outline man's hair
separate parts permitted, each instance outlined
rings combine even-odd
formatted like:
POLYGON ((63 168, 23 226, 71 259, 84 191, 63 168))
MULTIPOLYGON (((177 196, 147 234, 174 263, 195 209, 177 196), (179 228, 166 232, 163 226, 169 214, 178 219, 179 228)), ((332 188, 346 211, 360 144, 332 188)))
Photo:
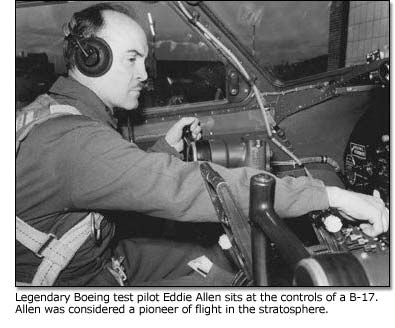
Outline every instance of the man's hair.
POLYGON ((64 25, 63 30, 65 36, 63 48, 63 53, 67 69, 71 69, 76 66, 74 60, 75 46, 75 42, 72 42, 71 38, 88 38, 97 34, 104 26, 104 21, 103 12, 107 10, 124 14, 135 20, 134 15, 129 7, 121 4, 107 3, 99 3, 86 8, 81 11, 74 13, 69 23, 64 25))

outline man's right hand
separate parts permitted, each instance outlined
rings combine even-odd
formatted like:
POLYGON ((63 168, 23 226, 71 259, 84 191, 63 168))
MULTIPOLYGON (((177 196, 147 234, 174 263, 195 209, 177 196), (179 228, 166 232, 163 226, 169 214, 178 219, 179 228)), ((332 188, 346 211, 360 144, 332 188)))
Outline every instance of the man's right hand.
POLYGON ((190 125, 190 130, 195 141, 201 139, 201 128, 199 124, 199 120, 195 117, 183 117, 170 128, 165 137, 165 139, 169 145, 176 149, 179 153, 183 150, 184 146, 182 138, 183 130, 184 127, 190 125))
POLYGON ((383 201, 378 197, 368 195, 345 190, 337 187, 326 187, 330 207, 336 208, 347 218, 352 220, 363 221, 360 225, 361 230, 366 234, 373 237, 387 231, 389 227, 389 211, 385 206, 383 201))

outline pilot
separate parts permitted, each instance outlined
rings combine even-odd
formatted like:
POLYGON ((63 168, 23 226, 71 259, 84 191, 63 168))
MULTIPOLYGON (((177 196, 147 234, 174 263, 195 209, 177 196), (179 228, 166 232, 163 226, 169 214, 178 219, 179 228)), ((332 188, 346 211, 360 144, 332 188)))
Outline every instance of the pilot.
MULTIPOLYGON (((47 94, 40 97, 23 110, 25 119, 17 131, 16 188, 17 239, 16 246, 16 280, 18 284, 73 286, 151 285, 156 286, 180 285, 184 286, 231 285, 235 276, 220 252, 214 249, 164 239, 126 239, 114 241, 114 219, 119 212, 131 214, 122 220, 134 220, 134 213, 184 222, 217 222, 217 217, 201 177, 198 163, 186 163, 179 159, 183 148, 182 135, 183 126, 190 125, 193 136, 198 139, 202 136, 197 118, 187 117, 181 119, 147 151, 140 150, 136 144, 123 139, 117 131, 113 111, 116 107, 132 110, 137 108, 139 95, 147 76, 144 62, 148 53, 147 36, 126 7, 107 3, 94 5, 74 14, 65 30, 65 57, 68 67, 68 77, 59 77, 47 94), (187 264, 194 259, 206 260, 210 268, 201 274, 187 264), (39 119, 40 113, 51 112, 48 119, 39 119)), ((287 177, 276 181, 274 208, 280 217, 295 217, 311 211, 335 207, 351 217, 367 221, 360 226, 370 235, 376 235, 388 230, 389 215, 380 199, 343 190, 336 187, 325 187, 321 181, 305 177, 295 178, 287 177)), ((247 214, 250 177, 260 172, 250 168, 228 169, 213 165, 229 184, 243 211, 247 214)))

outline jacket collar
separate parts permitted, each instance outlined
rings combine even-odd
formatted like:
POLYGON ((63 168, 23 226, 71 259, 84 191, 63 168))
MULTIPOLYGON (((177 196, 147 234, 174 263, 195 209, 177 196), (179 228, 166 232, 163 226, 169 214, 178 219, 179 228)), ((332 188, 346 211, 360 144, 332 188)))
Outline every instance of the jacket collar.
POLYGON ((111 126, 116 129, 117 127, 117 123, 111 111, 92 90, 81 84, 71 77, 64 77, 60 76, 52 86, 48 93, 52 96, 55 96, 56 100, 61 103, 70 105, 77 108, 81 113, 81 114, 102 122, 111 126))

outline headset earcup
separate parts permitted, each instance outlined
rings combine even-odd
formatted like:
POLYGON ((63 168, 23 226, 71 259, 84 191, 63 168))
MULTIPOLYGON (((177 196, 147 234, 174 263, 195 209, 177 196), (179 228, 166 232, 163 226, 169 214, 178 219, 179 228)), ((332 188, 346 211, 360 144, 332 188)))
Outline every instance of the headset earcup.
POLYGON ((102 39, 97 37, 89 37, 91 38, 84 39, 80 41, 83 48, 88 55, 87 57, 80 48, 76 49, 74 58, 76 67, 85 75, 91 77, 98 77, 104 75, 111 67, 113 58, 111 49, 109 45, 102 39))

